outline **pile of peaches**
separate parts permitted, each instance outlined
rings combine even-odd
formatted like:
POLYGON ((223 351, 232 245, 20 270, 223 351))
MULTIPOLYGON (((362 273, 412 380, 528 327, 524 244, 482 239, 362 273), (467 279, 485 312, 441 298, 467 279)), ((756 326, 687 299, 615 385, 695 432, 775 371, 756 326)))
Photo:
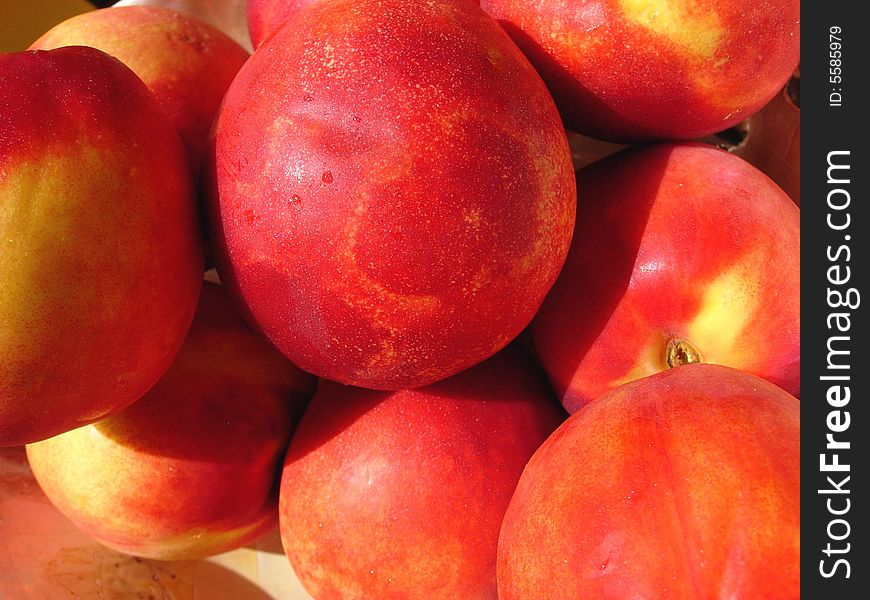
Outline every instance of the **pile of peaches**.
POLYGON ((62 22, 23 52, 0 55, 0 446, 26 445, 29 464, 50 501, 92 538, 127 554, 164 560, 204 557, 250 543, 278 524, 284 550, 305 588, 316 598, 572 599, 789 598, 799 597, 799 132, 792 80, 799 61, 799 2, 659 0, 249 0, 252 55, 212 25, 166 8, 135 6, 104 8, 62 22), (742 138, 731 153, 716 144, 730 136, 742 138))

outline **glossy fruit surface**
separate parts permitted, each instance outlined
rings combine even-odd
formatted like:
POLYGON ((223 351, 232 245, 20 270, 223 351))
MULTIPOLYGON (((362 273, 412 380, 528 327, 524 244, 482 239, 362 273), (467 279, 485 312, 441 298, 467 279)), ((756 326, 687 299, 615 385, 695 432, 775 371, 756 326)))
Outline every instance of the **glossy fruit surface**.
POLYGON ((633 141, 655 139, 693 139, 729 128, 759 110, 781 89, 798 63, 800 48, 800 4, 798 0, 726 0, 713 3, 694 0, 536 0, 481 0, 480 5, 499 21, 540 72, 556 100, 567 126, 576 132, 611 141, 633 141))

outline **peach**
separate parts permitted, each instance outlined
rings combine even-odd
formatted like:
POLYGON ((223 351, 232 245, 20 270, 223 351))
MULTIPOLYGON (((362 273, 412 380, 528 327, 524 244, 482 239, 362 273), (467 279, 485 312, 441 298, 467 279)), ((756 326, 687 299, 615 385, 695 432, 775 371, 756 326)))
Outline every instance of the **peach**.
POLYGON ((122 63, 93 48, 74 48, 0 55, 0 239, 4 240, 0 260, 0 446, 12 446, 43 439, 114 413, 142 396, 165 372, 180 347, 194 313, 202 279, 204 244, 199 230, 193 185, 179 137, 142 82, 122 63))
POLYGON ((704 144, 663 144, 624 150, 578 172, 578 184, 584 196, 567 264, 531 326, 533 345, 559 397, 570 413, 621 384, 688 362, 711 362, 746 370, 800 395, 800 210, 769 178, 740 158, 704 144))
POLYGON ((442 382, 416 390, 371 391, 324 381, 301 421, 287 454, 280 489, 280 528, 285 552, 308 593, 319 599, 346 598, 496 598, 495 566, 498 532, 506 508, 527 459, 565 417, 537 371, 514 346, 485 362, 442 382))
POLYGON ((524 471, 503 520, 498 547, 498 588, 500 600, 583 598, 622 600, 628 598, 667 598, 671 600, 706 598, 740 598, 791 599, 800 597, 800 403, 782 389, 756 377, 723 366, 691 364, 624 385, 570 417, 534 454, 524 471))
POLYGON ((192 328, 175 361, 162 379, 142 399, 125 410, 99 422, 27 446, 28 459, 36 479, 54 505, 86 533, 104 545, 127 554, 165 560, 192 559, 214 554, 251 542, 275 525, 279 468, 294 425, 304 404, 314 392, 314 379, 292 365, 241 320, 218 285, 206 283, 192 328))
POLYGON ((49 49, 73 45, 82 45, 94 47, 116 57, 133 70, 149 88, 178 131, 187 150, 194 173, 199 169, 210 129, 219 105, 230 83, 248 56, 248 52, 222 32, 202 21, 167 8, 150 6, 108 7, 76 16, 57 25, 31 45, 31 49, 49 49))
POLYGON ((573 227, 576 192, 567 138, 551 99, 537 74, 495 22, 469 0, 341 0, 308 4, 294 12, 287 24, 255 51, 229 89, 216 123, 213 164, 207 171, 211 245, 222 281, 234 289, 256 325, 301 369, 341 383, 380 389, 415 387, 443 379, 481 361, 503 348, 528 324, 562 267, 573 227))
POLYGON ((708 3, 691 0, 591 0, 580 2, 569 0, 481 0, 480 5, 499 21, 540 72, 553 95, 569 129, 594 137, 614 141, 633 141, 653 139, 693 139, 729 128, 762 108, 785 84, 798 62, 800 47, 800 0, 730 0, 708 3))

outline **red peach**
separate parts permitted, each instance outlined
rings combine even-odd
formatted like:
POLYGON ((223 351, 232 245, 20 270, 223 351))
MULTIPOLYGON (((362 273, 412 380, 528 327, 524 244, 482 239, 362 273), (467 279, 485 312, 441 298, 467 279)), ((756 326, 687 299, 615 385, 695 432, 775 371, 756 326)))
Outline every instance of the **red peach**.
POLYGON ((514 346, 478 366, 436 384, 415 390, 378 392, 323 382, 295 433, 285 463, 280 492, 280 526, 284 548, 296 573, 309 593, 321 600, 337 598, 496 598, 495 566, 498 532, 505 511, 523 467, 534 451, 565 417, 540 376, 514 346))
POLYGON ((664 144, 623 150, 578 172, 578 185, 583 194, 572 248, 562 273, 531 326, 533 344, 563 405, 571 412, 617 386, 679 364, 702 361, 739 368, 774 382, 796 396, 800 390, 800 210, 769 178, 743 160, 724 151, 703 144, 664 144))
POLYGON ((524 471, 505 515, 498 546, 498 587, 500 600, 667 598, 671 600, 706 598, 737 598, 792 599, 800 597, 800 402, 773 384, 731 368, 693 363, 624 385, 570 417, 534 454, 524 471))
POLYGON ((31 45, 31 49, 48 49, 73 45, 84 45, 97 48, 121 60, 137 74, 151 91, 178 131, 187 149, 194 172, 198 170, 213 120, 226 89, 248 56, 246 51, 226 35, 209 24, 167 8, 148 6, 109 7, 82 14, 60 23, 31 45))
POLYGON ((179 349, 193 317, 202 280, 203 242, 199 229, 193 186, 179 137, 142 82, 122 63, 93 48, 74 48, 0 55, 0 236, 3 246, 0 256, 0 446, 18 445, 49 437, 116 412, 143 395, 160 378, 179 349))
POLYGON ((501 349, 528 324, 562 266, 573 226, 576 192, 567 140, 556 110, 540 78, 496 23, 469 0, 341 0, 313 3, 297 10, 284 27, 253 54, 229 89, 216 123, 215 163, 207 172, 211 187, 211 243, 222 281, 235 289, 257 325, 295 363, 308 372, 346 384, 383 389, 420 386, 443 379, 481 361, 501 349))
POLYGON ((800 0, 726 0, 710 3, 693 0, 548 0, 481 0, 480 5, 499 21, 540 72, 553 95, 568 128, 592 137, 616 141, 635 141, 649 139, 694 139, 726 129, 761 109, 785 84, 798 62, 800 49, 800 0))
POLYGON ((165 560, 200 558, 249 543, 275 525, 279 468, 294 425, 306 400, 314 393, 314 379, 293 366, 238 318, 220 287, 206 283, 191 331, 168 373, 138 402, 110 418, 27 446, 28 459, 36 479, 54 505, 87 534, 107 546, 124 553, 165 560))

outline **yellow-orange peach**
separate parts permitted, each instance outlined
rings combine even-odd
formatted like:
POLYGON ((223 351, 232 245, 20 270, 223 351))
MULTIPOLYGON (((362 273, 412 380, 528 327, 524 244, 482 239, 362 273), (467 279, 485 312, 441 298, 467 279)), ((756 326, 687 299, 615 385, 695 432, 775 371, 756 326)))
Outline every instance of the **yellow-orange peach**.
POLYGON ((162 379, 141 400, 110 418, 28 446, 28 458, 36 479, 51 501, 83 531, 110 548, 129 554, 165 560, 197 558, 231 549, 254 540, 275 524, 277 513, 277 485, 280 468, 293 426, 314 389, 314 379, 291 364, 238 317, 219 286, 206 283, 194 323, 175 361, 162 379))
POLYGON ((716 365, 690 364, 627 384, 574 414, 545 441, 526 466, 502 523, 498 551, 499 600, 579 599, 622 600, 630 598, 688 600, 703 598, 756 598, 790 600, 800 596, 800 404, 795 398, 771 383, 733 369, 716 365))
POLYGON ((209 132, 219 105, 230 83, 248 56, 248 52, 225 34, 205 22, 167 8, 152 6, 127 6, 107 8, 78 15, 57 25, 31 45, 31 49, 49 49, 73 45, 83 45, 97 48, 119 59, 136 73, 151 91, 178 131, 189 155, 192 168, 197 171, 201 163, 209 132))
POLYGON ((693 139, 724 130, 755 113, 781 89, 798 63, 800 47, 800 0, 721 0, 713 3, 694 0, 502 0, 481 0, 480 5, 499 21, 542 74, 569 129, 594 137, 614 141, 659 139, 680 140, 693 139))

